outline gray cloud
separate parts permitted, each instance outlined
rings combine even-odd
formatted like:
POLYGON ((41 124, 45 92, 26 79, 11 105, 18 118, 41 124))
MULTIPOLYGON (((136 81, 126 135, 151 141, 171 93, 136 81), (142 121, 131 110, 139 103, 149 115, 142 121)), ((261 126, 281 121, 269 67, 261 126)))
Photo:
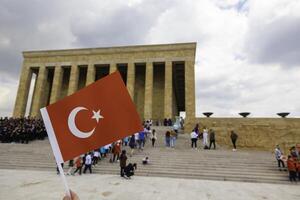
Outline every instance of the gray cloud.
POLYGON ((97 15, 91 14, 91 16, 86 18, 79 15, 72 18, 71 23, 71 30, 73 34, 76 38, 76 43, 80 46, 96 46, 94 45, 102 46, 117 45, 138 44, 145 43, 145 37, 148 32, 151 28, 157 21, 159 17, 169 6, 169 1, 165 1, 162 4, 161 1, 149 1, 141 5, 134 7, 126 5, 121 6, 116 8, 114 12, 107 14, 110 16, 97 15), (150 6, 154 4, 158 6, 150 6))
POLYGON ((288 67, 299 66, 300 64, 300 17, 284 16, 286 17, 281 17, 275 20, 270 23, 266 23, 260 24, 260 22, 256 22, 259 24, 253 24, 248 34, 248 40, 245 41, 246 45, 246 50, 249 54, 250 61, 258 63, 267 64, 279 64, 284 67, 288 67))
POLYGON ((254 116, 271 116, 280 111, 290 111, 295 115, 300 116, 299 105, 300 100, 299 85, 298 81, 300 74, 299 68, 291 66, 299 66, 300 41, 299 18, 288 13, 283 16, 272 19, 272 15, 260 16, 262 12, 256 13, 252 10, 261 10, 259 5, 254 9, 251 1, 191 0, 147 0, 143 1, 135 0, 126 1, 120 0, 111 1, 77 0, 67 1, 53 0, 49 1, 33 0, 24 1, 10 0, 1 0, 0 11, 0 115, 9 115, 13 107, 22 61, 22 51, 28 50, 93 47, 157 43, 197 41, 196 94, 198 117, 204 111, 216 112, 216 116, 231 116, 239 111, 249 111, 255 113, 254 116))

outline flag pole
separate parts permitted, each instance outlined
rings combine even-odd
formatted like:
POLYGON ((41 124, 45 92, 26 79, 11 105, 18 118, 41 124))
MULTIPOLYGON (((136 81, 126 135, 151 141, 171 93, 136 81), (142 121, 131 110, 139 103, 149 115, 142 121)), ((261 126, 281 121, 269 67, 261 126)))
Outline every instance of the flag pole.
POLYGON ((65 189, 66 195, 71 198, 71 195, 69 187, 64 173, 63 169, 61 165, 62 164, 57 162, 57 165, 59 170, 60 176, 62 179, 65 189))
POLYGON ((56 138, 50 118, 47 111, 46 107, 42 108, 40 110, 44 123, 48 136, 49 141, 52 148, 56 163, 59 170, 60 176, 62 179, 65 189, 66 195, 71 198, 70 190, 68 185, 67 182, 63 169, 61 165, 64 161, 63 161, 59 146, 58 145, 56 138))

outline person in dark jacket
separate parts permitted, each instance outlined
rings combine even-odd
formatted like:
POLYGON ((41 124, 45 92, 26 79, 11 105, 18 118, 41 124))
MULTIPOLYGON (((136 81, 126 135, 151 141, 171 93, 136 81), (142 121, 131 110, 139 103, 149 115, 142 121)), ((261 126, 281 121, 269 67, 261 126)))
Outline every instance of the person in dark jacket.
POLYGON ((125 174, 125 178, 129 178, 134 175, 134 171, 138 168, 137 167, 136 163, 132 164, 133 163, 129 163, 125 168, 124 170, 125 174))
POLYGON ((136 145, 135 137, 134 133, 130 138, 129 142, 129 146, 131 150, 130 153, 130 157, 133 155, 134 149, 136 145))
POLYGON ((234 148, 233 151, 236 151, 236 142, 238 138, 238 136, 232 129, 230 137, 234 148))
POLYGON ((215 134, 214 130, 210 129, 209 137, 210 141, 209 149, 211 149, 212 143, 214 145, 214 149, 216 149, 215 138, 215 134))
POLYGON ((166 147, 170 147, 170 139, 171 135, 170 137, 170 131, 167 131, 165 134, 165 143, 166 147))
POLYGON ((126 166, 127 157, 126 154, 126 150, 122 150, 122 152, 120 156, 120 176, 123 177, 124 177, 124 170, 126 166))

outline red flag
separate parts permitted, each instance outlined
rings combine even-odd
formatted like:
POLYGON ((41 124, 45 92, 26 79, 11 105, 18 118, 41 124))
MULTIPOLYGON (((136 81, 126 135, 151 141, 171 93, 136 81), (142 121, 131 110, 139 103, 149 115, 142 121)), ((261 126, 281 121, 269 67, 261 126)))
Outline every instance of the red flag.
POLYGON ((53 104, 41 109, 42 117, 44 121, 52 148, 57 162, 61 163, 74 158, 82 154, 118 140, 141 130, 142 126, 139 116, 119 72, 116 72, 103 78, 73 94, 53 104))

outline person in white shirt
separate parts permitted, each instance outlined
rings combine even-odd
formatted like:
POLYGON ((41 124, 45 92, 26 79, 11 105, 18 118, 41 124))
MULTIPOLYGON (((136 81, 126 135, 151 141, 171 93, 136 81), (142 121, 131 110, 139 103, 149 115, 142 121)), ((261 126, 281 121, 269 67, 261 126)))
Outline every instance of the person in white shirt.
POLYGON ((191 148, 197 148, 197 145, 198 135, 193 129, 193 132, 191 134, 191 148))
POLYGON ((96 165, 97 164, 100 157, 100 153, 99 150, 96 149, 94 152, 93 157, 93 165, 96 165))
POLYGON ((91 152, 86 156, 85 161, 85 167, 83 173, 85 174, 87 169, 89 169, 91 175, 92 171, 91 167, 92 163, 92 156, 91 155, 92 153, 91 152))
POLYGON ((204 128, 203 133, 203 144, 204 148, 206 146, 208 146, 208 129, 204 128))

